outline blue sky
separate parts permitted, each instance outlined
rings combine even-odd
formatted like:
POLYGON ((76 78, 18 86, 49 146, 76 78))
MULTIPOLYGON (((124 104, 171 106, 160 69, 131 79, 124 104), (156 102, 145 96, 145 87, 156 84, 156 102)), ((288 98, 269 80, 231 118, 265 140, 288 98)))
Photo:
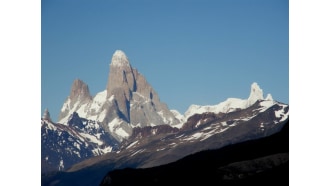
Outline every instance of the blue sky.
POLYGON ((124 51, 130 60, 131 65, 139 70, 158 93, 162 102, 167 103, 168 107, 184 113, 191 104, 207 105, 213 105, 232 97, 245 99, 249 96, 250 86, 253 82, 257 82, 263 90, 265 95, 270 92, 274 99, 289 104, 289 13, 288 0, 216 0, 212 1, 198 0, 185 0, 181 1, 167 0, 113 1, 57 0, 42 0, 41 15, 41 114, 45 108, 49 109, 52 118, 56 121, 62 105, 69 94, 74 79, 79 78, 88 84, 92 95, 105 90, 109 71, 109 63, 115 50, 120 49, 124 51))

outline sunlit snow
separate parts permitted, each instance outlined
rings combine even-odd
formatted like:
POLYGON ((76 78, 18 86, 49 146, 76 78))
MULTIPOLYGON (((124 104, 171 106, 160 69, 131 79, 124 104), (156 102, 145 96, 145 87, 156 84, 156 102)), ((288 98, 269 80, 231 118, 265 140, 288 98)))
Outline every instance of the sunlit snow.
POLYGON ((102 145, 104 143, 102 141, 97 139, 95 136, 85 133, 79 133, 80 135, 90 140, 90 141, 99 145, 102 145))
POLYGON ((139 142, 137 141, 136 141, 132 143, 127 147, 127 149, 133 146, 137 143, 139 142))
POLYGON ((117 128, 119 129, 115 130, 115 133, 120 136, 125 138, 129 137, 129 134, 122 128, 117 128))

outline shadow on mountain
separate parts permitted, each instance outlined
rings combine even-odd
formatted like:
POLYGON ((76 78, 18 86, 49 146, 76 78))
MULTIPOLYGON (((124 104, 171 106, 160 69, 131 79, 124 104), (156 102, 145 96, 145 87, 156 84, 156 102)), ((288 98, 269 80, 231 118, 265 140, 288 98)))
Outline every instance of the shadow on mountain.
POLYGON ((280 132, 264 138, 244 142, 232 145, 216 150, 209 150, 200 152, 186 157, 173 163, 152 168, 138 169, 129 168, 111 171, 105 176, 100 184, 102 186, 133 185, 177 185, 179 184, 188 185, 265 185, 269 184, 276 185, 289 185, 289 122, 287 122, 280 132))

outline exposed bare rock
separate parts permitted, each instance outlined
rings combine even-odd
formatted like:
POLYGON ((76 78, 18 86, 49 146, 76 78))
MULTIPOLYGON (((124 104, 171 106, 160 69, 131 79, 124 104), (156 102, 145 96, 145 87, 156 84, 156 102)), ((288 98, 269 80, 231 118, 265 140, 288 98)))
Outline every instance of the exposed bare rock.
POLYGON ((49 121, 50 123, 51 121, 50 114, 48 110, 48 109, 49 108, 45 109, 42 119, 45 120, 49 121))
POLYGON ((134 127, 154 126, 167 124, 170 125, 175 125, 179 123, 179 120, 175 117, 173 113, 169 111, 167 105, 161 102, 157 93, 147 81, 144 76, 131 66, 128 58, 123 51, 118 50, 113 53, 110 65, 110 72, 108 77, 108 81, 106 86, 106 90, 102 91, 92 98, 89 93, 88 86, 79 79, 75 80, 71 89, 70 95, 63 105, 58 122, 66 125, 70 115, 74 112, 78 113, 80 117, 100 122, 107 132, 111 133, 116 139, 120 141, 130 136, 134 127))
POLYGON ((86 102, 90 101, 92 97, 91 96, 89 90, 88 85, 83 82, 83 81, 79 79, 75 79, 71 88, 71 90, 69 98, 74 102, 78 100, 80 100, 84 102, 86 102))

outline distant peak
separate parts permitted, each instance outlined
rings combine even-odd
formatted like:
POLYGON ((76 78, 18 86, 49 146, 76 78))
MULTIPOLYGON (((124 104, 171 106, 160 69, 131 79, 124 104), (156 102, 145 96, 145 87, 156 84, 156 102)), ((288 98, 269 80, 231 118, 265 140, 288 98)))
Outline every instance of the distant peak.
POLYGON ((251 105, 257 101, 257 100, 261 100, 265 99, 263 97, 263 91, 256 82, 253 82, 251 86, 251 90, 250 95, 248 99, 249 106, 250 105, 251 105))
POLYGON ((44 112, 43 117, 42 117, 44 120, 51 121, 50 115, 47 107, 44 112))
POLYGON ((81 80, 79 79, 75 79, 72 85, 71 90, 70 97, 73 101, 74 100, 80 97, 82 99, 86 98, 90 99, 91 98, 89 90, 88 85, 81 80))
POLYGON ((111 64, 109 65, 116 66, 130 66, 130 64, 128 58, 125 53, 121 50, 116 50, 113 55, 112 57, 111 64))
POLYGON ((269 101, 273 101, 272 95, 271 94, 267 94, 266 99, 265 100, 269 101))

